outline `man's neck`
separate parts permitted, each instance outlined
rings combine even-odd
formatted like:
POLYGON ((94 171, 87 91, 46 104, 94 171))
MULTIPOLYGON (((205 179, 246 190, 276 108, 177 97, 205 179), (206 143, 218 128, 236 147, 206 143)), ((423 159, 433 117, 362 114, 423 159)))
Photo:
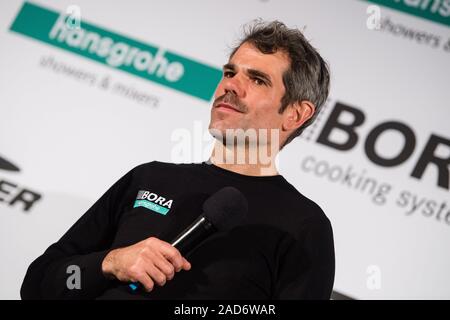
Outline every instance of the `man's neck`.
POLYGON ((276 167, 276 154, 264 154, 264 159, 260 159, 260 156, 258 150, 249 150, 248 147, 244 150, 239 147, 227 148, 221 143, 217 141, 215 144, 212 154, 209 160, 212 164, 224 169, 230 171, 244 175, 253 176, 273 176, 279 174, 276 167), (258 156, 252 158, 250 155, 252 151, 258 156), (241 158, 237 157, 241 154, 241 158))

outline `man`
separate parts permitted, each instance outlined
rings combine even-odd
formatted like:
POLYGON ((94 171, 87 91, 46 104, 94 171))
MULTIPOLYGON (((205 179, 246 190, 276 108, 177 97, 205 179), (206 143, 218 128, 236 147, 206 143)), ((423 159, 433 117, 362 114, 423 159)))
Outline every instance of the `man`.
POLYGON ((279 21, 268 23, 256 21, 233 52, 224 68, 223 77, 216 91, 211 113, 210 132, 217 140, 209 163, 179 165, 156 162, 145 163, 134 168, 113 185, 60 240, 51 246, 29 267, 21 291, 22 298, 137 299, 329 299, 334 281, 334 251, 332 229, 329 221, 318 205, 301 194, 276 171, 275 158, 279 151, 313 121, 328 95, 329 75, 326 63, 298 30, 288 28, 279 21), (200 214, 204 200, 225 186, 233 186, 240 190, 248 201, 249 210, 246 219, 238 226, 228 231, 214 234, 201 243, 184 257, 169 242, 173 239, 200 214), (68 286, 68 267, 80 269, 80 282, 78 287, 68 286), (139 282, 143 289, 131 294, 129 282, 139 282))

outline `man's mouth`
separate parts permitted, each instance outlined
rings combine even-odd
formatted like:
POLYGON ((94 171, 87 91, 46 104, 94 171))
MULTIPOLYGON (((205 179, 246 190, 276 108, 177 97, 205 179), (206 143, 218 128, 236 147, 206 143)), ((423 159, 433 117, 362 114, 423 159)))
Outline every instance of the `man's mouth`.
POLYGON ((243 113, 243 112, 238 109, 238 108, 226 103, 218 103, 215 108, 219 108, 220 110, 227 111, 243 113))

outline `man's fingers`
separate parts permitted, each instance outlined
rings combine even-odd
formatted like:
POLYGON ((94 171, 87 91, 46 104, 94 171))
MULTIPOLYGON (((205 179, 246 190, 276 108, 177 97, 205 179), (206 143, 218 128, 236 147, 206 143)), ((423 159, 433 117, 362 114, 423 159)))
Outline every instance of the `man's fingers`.
POLYGON ((183 266, 182 268, 187 271, 191 269, 191 265, 189 261, 187 261, 183 256, 182 260, 183 258, 183 266))
POLYGON ((176 248, 172 248, 176 250, 176 251, 167 252, 164 256, 173 266, 176 272, 178 272, 182 270, 190 270, 191 266, 191 265, 180 253, 176 248))
POLYGON ((178 272, 182 270, 190 270, 191 266, 189 262, 182 256, 178 249, 173 246, 169 243, 153 237, 150 237, 147 242, 150 247, 157 249, 156 254, 151 257, 154 264, 166 277, 166 279, 172 279, 175 272, 178 272))
POLYGON ((148 274, 144 273, 143 272, 140 276, 136 277, 136 279, 132 281, 141 283, 144 286, 146 291, 149 292, 154 289, 154 283, 150 276, 148 274))
POLYGON ((156 260, 155 258, 155 265, 160 271, 164 273, 167 279, 167 280, 171 280, 174 276, 175 272, 175 268, 161 253, 156 260))
POLYGON ((162 246, 162 254, 174 267, 176 272, 179 272, 183 267, 183 259, 179 251, 174 247, 170 245, 168 246, 162 246))
POLYGON ((160 286, 166 285, 165 284, 167 279, 165 274, 159 270, 156 266, 152 265, 147 268, 147 272, 154 282, 160 286))

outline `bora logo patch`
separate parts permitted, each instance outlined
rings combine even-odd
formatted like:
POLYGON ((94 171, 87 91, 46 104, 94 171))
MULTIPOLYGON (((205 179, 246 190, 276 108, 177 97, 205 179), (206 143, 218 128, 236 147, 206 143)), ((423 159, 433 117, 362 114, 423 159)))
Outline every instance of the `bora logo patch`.
POLYGON ((168 199, 150 191, 140 190, 137 196, 133 207, 144 207, 160 214, 165 215, 168 213, 172 206, 174 200, 168 199))

